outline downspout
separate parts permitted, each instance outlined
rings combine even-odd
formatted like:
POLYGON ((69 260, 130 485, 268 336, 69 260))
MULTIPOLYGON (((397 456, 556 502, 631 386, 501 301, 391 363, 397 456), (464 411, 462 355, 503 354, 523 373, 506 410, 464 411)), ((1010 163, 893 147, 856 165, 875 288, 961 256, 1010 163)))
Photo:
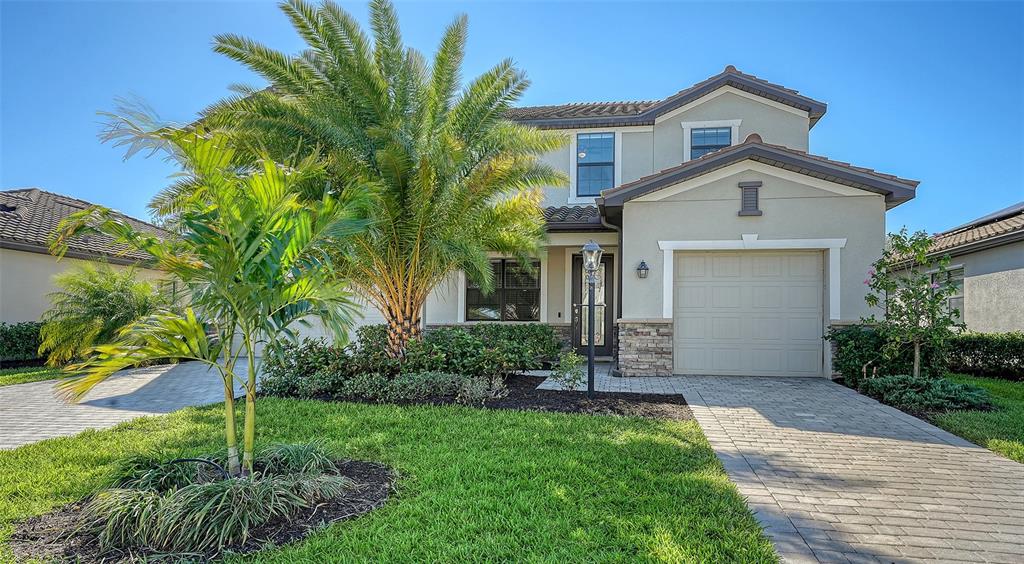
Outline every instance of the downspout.
POLYGON ((604 212, 603 198, 598 198, 599 218, 603 226, 613 230, 617 233, 618 251, 618 275, 616 280, 615 297, 615 303, 616 307, 614 312, 613 327, 613 350, 614 362, 613 375, 618 375, 618 360, 619 356, 618 343, 618 326, 617 322, 621 317, 621 308, 624 267, 625 266, 623 246, 623 234, 621 228, 610 223, 606 219, 604 212))

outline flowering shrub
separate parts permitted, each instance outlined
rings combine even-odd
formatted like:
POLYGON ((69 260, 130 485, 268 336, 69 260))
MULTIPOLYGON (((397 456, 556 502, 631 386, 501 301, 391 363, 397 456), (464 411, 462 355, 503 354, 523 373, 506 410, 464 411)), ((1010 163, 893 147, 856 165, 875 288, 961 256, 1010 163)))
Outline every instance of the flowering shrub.
POLYGON ((942 355, 947 341, 964 325, 959 320, 959 312, 948 307, 948 298, 957 292, 945 275, 949 257, 934 261, 928 255, 932 240, 925 232, 916 232, 910 236, 905 228, 891 236, 881 258, 876 261, 865 282, 871 288, 865 299, 871 307, 884 307, 885 315, 881 320, 872 315, 862 321, 875 326, 882 339, 882 354, 887 361, 897 358, 905 347, 910 346, 913 351, 912 375, 916 378, 921 376, 922 350, 926 348, 938 355, 942 355))

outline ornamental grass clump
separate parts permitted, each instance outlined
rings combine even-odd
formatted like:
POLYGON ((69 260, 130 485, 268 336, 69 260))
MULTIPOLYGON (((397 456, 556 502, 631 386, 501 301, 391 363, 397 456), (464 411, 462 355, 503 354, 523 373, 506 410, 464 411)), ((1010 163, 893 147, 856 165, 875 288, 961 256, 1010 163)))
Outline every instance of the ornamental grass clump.
POLYGON ((275 520, 291 518, 301 511, 324 501, 341 496, 355 486, 352 480, 339 474, 335 462, 320 441, 306 444, 271 445, 261 450, 256 462, 256 470, 248 476, 230 477, 216 470, 222 457, 203 457, 198 459, 156 460, 150 455, 131 458, 122 463, 112 481, 117 487, 101 490, 86 503, 79 532, 95 535, 101 550, 105 552, 116 550, 206 554, 246 542, 258 528, 275 520))

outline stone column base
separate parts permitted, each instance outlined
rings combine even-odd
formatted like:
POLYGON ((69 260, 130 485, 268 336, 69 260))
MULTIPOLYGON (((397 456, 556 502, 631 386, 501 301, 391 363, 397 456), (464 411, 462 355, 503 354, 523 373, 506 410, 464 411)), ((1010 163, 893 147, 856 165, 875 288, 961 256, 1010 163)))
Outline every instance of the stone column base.
POLYGON ((673 319, 620 319, 616 321, 618 332, 618 371, 621 376, 671 376, 673 372, 673 319))

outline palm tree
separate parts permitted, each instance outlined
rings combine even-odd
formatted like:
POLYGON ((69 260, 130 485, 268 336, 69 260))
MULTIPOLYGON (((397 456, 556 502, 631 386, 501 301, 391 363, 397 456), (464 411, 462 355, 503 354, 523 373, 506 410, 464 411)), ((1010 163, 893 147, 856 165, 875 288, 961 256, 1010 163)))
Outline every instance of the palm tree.
POLYGON ((459 269, 487 292, 493 283, 488 253, 495 252, 525 260, 540 253, 545 236, 540 187, 564 185, 565 175, 538 161, 538 156, 563 146, 566 136, 513 123, 503 117, 528 86, 525 75, 506 59, 459 89, 467 26, 465 17, 458 18, 446 30, 431 65, 420 53, 403 45, 395 12, 388 0, 373 0, 370 6, 373 43, 349 14, 328 0, 318 7, 301 0, 290 0, 281 7, 309 48, 296 57, 282 54, 247 38, 224 34, 215 38, 215 50, 245 65, 270 82, 269 89, 241 89, 239 96, 218 103, 205 112, 204 125, 229 132, 241 146, 276 156, 294 153, 296 146, 318 156, 332 180, 327 189, 343 189, 350 182, 371 182, 379 188, 378 203, 372 211, 372 227, 355 238, 343 272, 355 289, 385 315, 389 329, 389 353, 401 357, 408 339, 418 336, 421 312, 430 291, 459 269))
POLYGON ((223 381, 229 470, 233 475, 252 471, 255 433, 256 355, 261 346, 273 347, 284 339, 295 340, 295 326, 310 317, 319 318, 342 341, 353 320, 354 306, 341 278, 337 275, 332 253, 346 248, 345 241, 365 226, 366 190, 348 189, 342 198, 326 193, 313 207, 299 201, 297 187, 323 175, 323 168, 310 158, 288 165, 265 159, 246 171, 230 165, 236 159, 224 136, 165 129, 149 134, 150 140, 165 139, 176 158, 186 163, 192 191, 176 203, 177 237, 162 239, 135 230, 107 208, 95 207, 72 215, 60 225, 50 248, 58 256, 66 250, 68 240, 89 231, 102 232, 133 249, 149 252, 158 267, 182 282, 191 303, 183 315, 165 311, 152 314, 126 327, 112 344, 96 346, 91 357, 69 369, 76 374, 59 385, 71 397, 78 397, 119 369, 160 358, 200 361, 217 370, 223 381), (239 466, 233 388, 238 379, 245 392, 242 462, 239 466), (235 365, 243 356, 246 361, 245 378, 236 377, 235 365))
POLYGON ((83 263, 78 267, 56 276, 54 282, 59 290, 50 294, 51 307, 42 317, 39 353, 48 355, 47 365, 58 366, 84 354, 94 346, 111 342, 124 327, 171 304, 150 281, 137 279, 137 272, 133 269, 116 270, 107 264, 83 263))

